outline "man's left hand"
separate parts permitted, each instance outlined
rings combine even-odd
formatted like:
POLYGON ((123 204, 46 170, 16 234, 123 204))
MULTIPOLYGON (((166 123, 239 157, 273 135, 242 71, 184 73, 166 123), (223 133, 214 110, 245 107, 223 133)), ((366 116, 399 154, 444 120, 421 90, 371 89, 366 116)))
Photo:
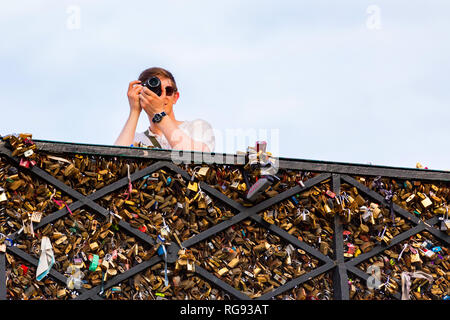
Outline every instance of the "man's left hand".
POLYGON ((165 89, 162 85, 162 92, 160 97, 152 91, 146 87, 143 87, 143 89, 139 95, 140 100, 140 104, 144 111, 151 116, 157 113, 164 111, 165 106, 168 102, 168 98, 166 95, 165 89))

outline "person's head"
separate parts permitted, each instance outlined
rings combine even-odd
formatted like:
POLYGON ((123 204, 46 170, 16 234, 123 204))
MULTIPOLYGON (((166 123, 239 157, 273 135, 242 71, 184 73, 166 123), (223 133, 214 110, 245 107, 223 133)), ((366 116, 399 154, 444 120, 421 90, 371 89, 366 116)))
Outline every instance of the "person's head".
MULTIPOLYGON (((169 100, 169 104, 167 107, 171 109, 172 107, 177 101, 179 97, 179 94, 176 82, 171 72, 162 68, 156 67, 152 67, 142 71, 138 78, 142 82, 143 82, 150 78, 154 76, 158 77, 161 81, 161 87, 164 87, 166 91, 166 95, 168 96, 169 100)), ((171 111, 170 109, 166 111, 171 111)))

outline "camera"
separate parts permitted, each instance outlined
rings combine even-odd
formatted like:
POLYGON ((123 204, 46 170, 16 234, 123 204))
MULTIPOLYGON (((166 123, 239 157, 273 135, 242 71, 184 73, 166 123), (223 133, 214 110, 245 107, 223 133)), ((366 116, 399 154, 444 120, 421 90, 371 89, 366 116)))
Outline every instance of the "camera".
POLYGON ((161 86, 161 82, 159 78, 155 76, 153 77, 152 77, 143 82, 142 85, 143 86, 147 87, 149 89, 159 96, 161 96, 162 92, 161 86))

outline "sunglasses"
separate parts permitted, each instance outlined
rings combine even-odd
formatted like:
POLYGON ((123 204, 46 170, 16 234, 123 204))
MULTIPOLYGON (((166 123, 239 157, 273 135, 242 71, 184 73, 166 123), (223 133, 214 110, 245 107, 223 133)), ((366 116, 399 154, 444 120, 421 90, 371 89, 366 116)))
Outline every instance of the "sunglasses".
POLYGON ((176 92, 175 88, 174 88, 171 86, 166 86, 165 88, 166 92, 166 96, 171 96, 176 92))

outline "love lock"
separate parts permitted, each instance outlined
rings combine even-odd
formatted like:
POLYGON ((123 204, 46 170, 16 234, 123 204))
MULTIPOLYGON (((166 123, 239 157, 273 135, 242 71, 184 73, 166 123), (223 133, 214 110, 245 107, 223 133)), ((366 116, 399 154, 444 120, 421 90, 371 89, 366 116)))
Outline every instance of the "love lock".
MULTIPOLYGON (((180 249, 179 245, 177 243, 173 242, 172 241, 169 245, 165 245, 167 252, 167 263, 174 263, 177 261, 178 257, 178 252, 180 249)), ((164 260, 164 254, 160 255, 164 260)))

